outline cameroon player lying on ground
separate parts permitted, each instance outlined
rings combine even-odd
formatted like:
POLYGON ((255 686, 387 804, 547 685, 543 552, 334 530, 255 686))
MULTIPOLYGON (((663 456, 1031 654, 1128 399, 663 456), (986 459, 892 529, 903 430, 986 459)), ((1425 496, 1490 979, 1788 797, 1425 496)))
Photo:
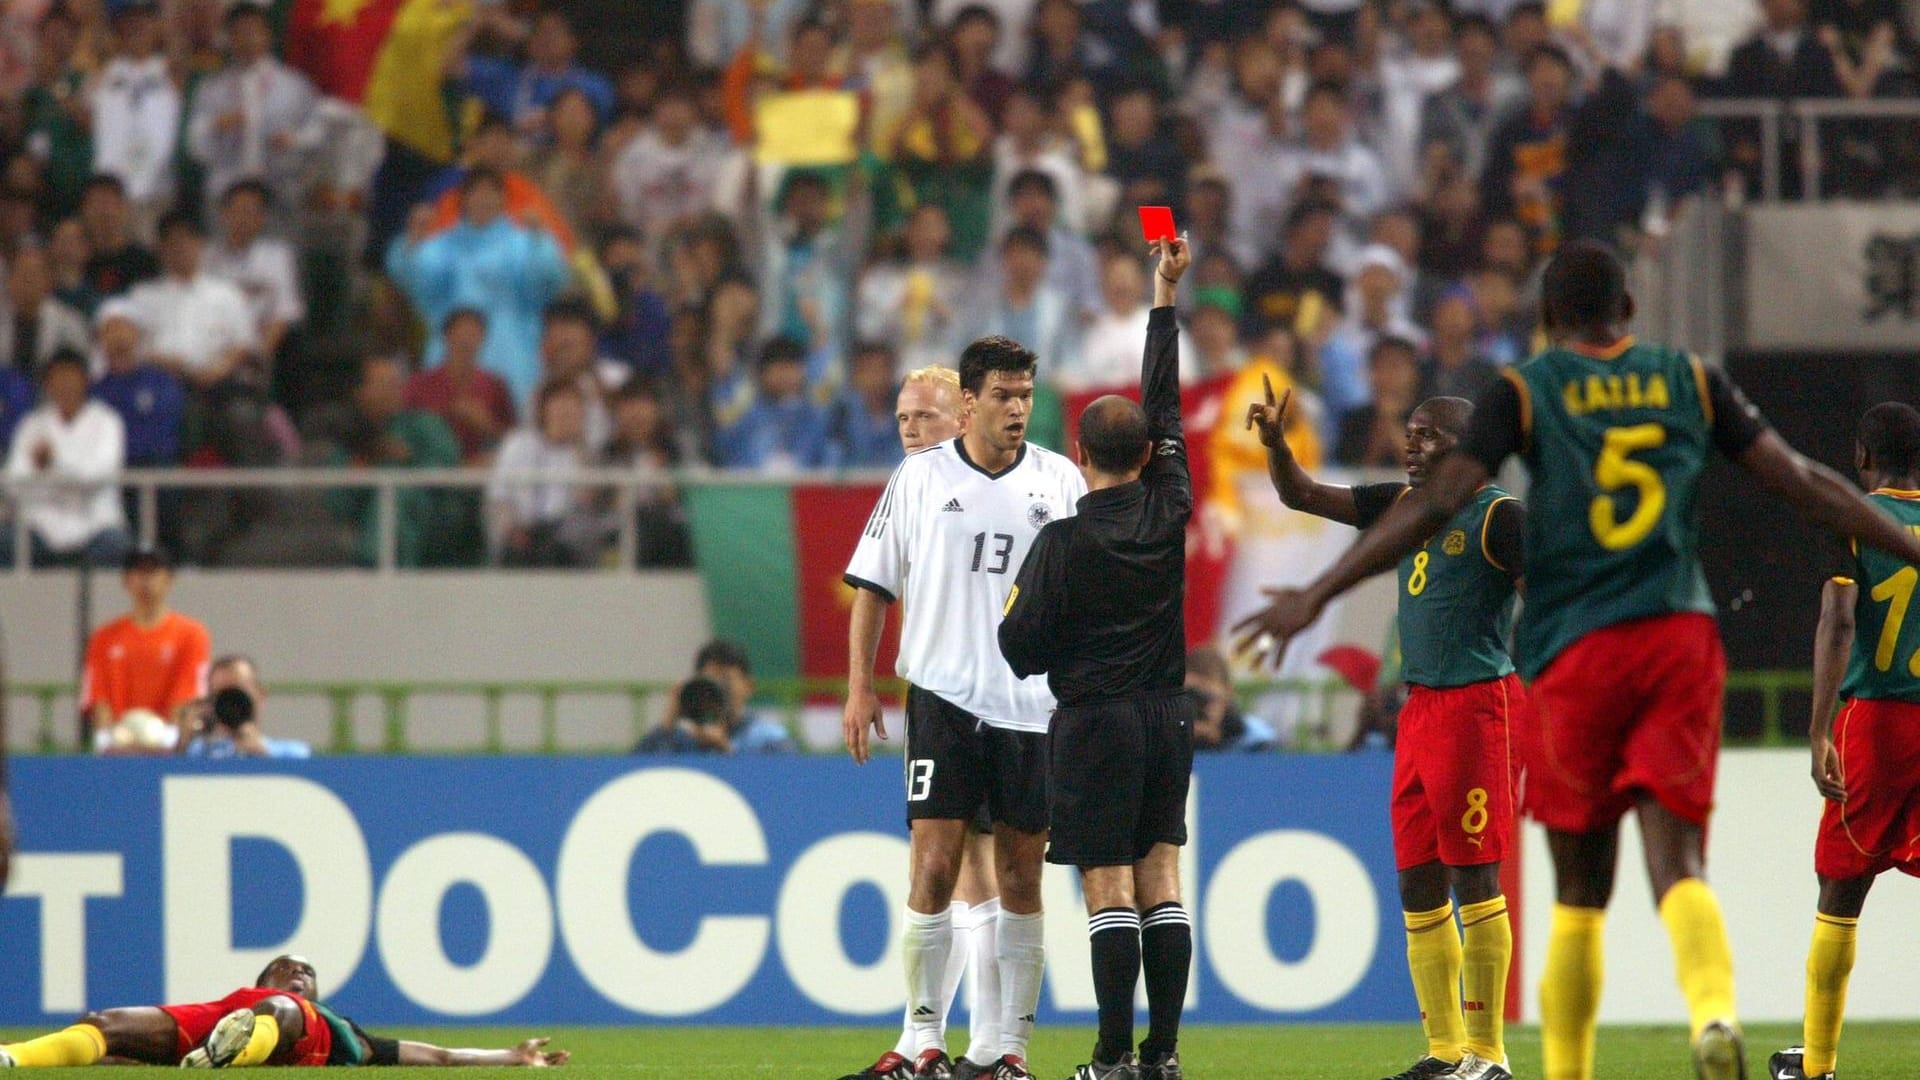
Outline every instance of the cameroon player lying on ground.
POLYGON ((378 1038, 319 1003, 317 973, 306 959, 285 954, 270 962, 252 987, 239 989, 217 1002, 183 1005, 119 1008, 89 1014, 62 1031, 25 1042, 0 1046, 0 1067, 90 1066, 109 1058, 148 1064, 193 1067, 410 1065, 414 1066, 553 1066, 567 1063, 567 1051, 545 1051, 546 1038, 530 1039, 513 1048, 494 1050, 454 1050, 421 1043, 378 1038))

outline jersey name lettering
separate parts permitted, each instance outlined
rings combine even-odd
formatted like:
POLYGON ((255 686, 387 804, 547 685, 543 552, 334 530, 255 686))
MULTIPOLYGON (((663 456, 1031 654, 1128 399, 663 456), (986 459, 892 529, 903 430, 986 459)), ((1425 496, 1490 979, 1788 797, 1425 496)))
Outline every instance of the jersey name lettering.
POLYGON ((1563 387, 1563 398, 1568 414, 1579 416, 1602 410, 1616 410, 1633 408, 1666 409, 1671 407, 1669 388, 1664 375, 1656 372, 1644 376, 1640 373, 1629 372, 1621 375, 1591 375, 1570 381, 1563 387))

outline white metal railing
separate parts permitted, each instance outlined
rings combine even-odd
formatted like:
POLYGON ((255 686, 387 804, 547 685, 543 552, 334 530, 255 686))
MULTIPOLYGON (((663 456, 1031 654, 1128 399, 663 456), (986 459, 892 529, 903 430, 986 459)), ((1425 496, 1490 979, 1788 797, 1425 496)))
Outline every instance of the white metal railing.
POLYGON ((1787 122, 1795 122, 1799 152, 1795 164, 1800 172, 1802 199, 1817 200, 1824 167, 1820 129, 1821 121, 1849 119, 1878 120, 1920 119, 1920 99, 1893 99, 1812 98, 1784 100, 1743 98, 1739 99, 1709 99, 1699 102, 1698 112, 1701 117, 1714 120, 1748 120, 1759 124, 1761 148, 1761 200, 1780 201, 1783 183, 1781 150, 1787 122))
POLYGON ((1670 228, 1659 244, 1643 247, 1629 265, 1630 285, 1636 303, 1632 331, 1645 339, 1684 344, 1691 350, 1718 362, 1732 348, 1734 267, 1741 255, 1735 236, 1735 213, 1717 198, 1691 198, 1675 206, 1670 228))
MULTIPOLYGON (((729 471, 706 467, 659 470, 589 468, 561 471, 472 468, 335 468, 299 467, 251 469, 215 468, 175 469, 128 469, 111 477, 82 480, 49 476, 6 479, 1 487, 10 497, 35 490, 92 491, 109 488, 133 491, 138 514, 138 540, 146 544, 156 540, 160 490, 302 490, 306 491, 373 490, 377 503, 377 571, 392 574, 397 568, 398 494, 404 490, 424 489, 480 491, 497 484, 521 487, 563 485, 572 488, 604 489, 614 494, 617 566, 631 571, 639 548, 637 514, 642 491, 721 486, 789 486, 802 483, 883 485, 890 473, 875 469, 773 473, 729 471)), ((14 574, 30 573, 30 526, 13 497, 14 574)))

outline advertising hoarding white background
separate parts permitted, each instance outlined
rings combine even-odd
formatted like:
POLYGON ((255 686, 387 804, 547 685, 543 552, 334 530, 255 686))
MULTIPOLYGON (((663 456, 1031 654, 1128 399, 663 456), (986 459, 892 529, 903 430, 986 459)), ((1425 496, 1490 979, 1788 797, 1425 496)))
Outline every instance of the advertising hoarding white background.
MULTIPOLYGON (((1717 784, 1718 802, 1710 834, 1707 872, 1725 912, 1735 959, 1736 991, 1743 1020, 1797 1021, 1802 1015, 1805 959, 1817 893, 1811 858, 1821 803, 1810 779, 1810 758, 1803 749, 1724 751, 1717 784)), ((1637 831, 1630 821, 1623 831, 1615 893, 1606 928, 1605 988, 1600 1016, 1602 1023, 1678 1022, 1687 1015, 1675 981, 1669 939, 1652 903, 1637 831)), ((1847 1003, 1848 1019, 1911 1019, 1920 1013, 1920 966, 1913 963, 1916 927, 1920 927, 1920 882, 1893 872, 1876 884, 1861 922, 1858 956, 1847 1003)), ((1543 831, 1529 823, 1524 858, 1524 1018, 1536 1021, 1553 895, 1553 877, 1543 831)))
POLYGON ((1912 204, 1830 202, 1749 207, 1744 213, 1746 297, 1745 344, 1748 349, 1876 351, 1911 349, 1920 343, 1920 207, 1912 204))

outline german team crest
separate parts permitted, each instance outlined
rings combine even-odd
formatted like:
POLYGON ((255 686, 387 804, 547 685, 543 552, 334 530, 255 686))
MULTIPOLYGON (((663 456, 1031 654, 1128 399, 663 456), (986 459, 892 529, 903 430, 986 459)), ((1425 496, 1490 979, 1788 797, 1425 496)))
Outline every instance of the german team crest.
POLYGON ((1037 530, 1043 527, 1051 521, 1053 515, 1050 508, 1045 502, 1036 502, 1030 506, 1027 516, 1030 525, 1037 530))
POLYGON ((1443 552, 1450 556, 1458 556, 1464 552, 1466 544, 1466 537, 1463 530, 1456 529, 1447 534, 1443 542, 1443 552))

